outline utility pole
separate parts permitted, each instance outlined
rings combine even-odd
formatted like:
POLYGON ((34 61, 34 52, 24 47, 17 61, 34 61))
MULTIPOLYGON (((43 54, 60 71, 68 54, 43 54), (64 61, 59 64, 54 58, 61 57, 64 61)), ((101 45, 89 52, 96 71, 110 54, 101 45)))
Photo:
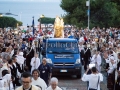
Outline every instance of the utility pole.
POLYGON ((88 6, 88 12, 87 10, 88 20, 88 31, 90 28, 90 0, 86 1, 86 6, 88 6))

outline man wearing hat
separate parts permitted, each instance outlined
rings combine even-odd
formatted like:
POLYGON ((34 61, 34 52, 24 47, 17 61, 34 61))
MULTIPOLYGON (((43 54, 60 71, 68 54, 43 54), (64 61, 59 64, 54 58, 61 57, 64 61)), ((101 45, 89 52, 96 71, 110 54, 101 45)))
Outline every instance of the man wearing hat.
POLYGON ((83 58, 84 62, 84 68, 85 72, 87 69, 87 65, 88 65, 90 60, 91 54, 90 48, 87 47, 87 43, 85 41, 84 46, 84 54, 83 58))

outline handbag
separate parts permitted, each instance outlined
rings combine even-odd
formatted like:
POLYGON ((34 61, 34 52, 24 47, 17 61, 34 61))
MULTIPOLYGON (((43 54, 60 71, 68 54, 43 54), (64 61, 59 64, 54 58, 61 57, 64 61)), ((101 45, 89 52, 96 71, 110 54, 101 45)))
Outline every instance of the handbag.
MULTIPOLYGON (((98 88, 99 80, 100 77, 98 76, 97 88, 98 88)), ((98 89, 89 88, 89 90, 96 90, 98 89)))

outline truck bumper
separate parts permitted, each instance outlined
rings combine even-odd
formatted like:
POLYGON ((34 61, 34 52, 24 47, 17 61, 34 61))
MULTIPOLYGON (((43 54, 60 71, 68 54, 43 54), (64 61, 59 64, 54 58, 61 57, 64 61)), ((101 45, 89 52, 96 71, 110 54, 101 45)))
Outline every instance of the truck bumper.
POLYGON ((81 75, 81 72, 82 68, 81 67, 78 67, 74 68, 52 68, 52 74, 55 75, 81 75))

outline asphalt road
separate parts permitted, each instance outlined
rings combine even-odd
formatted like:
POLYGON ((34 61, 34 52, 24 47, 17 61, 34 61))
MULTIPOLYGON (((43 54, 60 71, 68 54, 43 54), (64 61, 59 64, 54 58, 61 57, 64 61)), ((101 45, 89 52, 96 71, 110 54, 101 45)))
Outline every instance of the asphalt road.
MULTIPOLYGON (((73 76, 69 75, 71 76, 55 76, 53 77, 57 77, 59 81, 58 86, 62 88, 64 90, 87 90, 87 83, 82 81, 83 80, 79 79, 74 75, 73 76)), ((103 70, 102 72, 104 79, 104 80, 105 81, 101 82, 101 90, 107 90, 107 85, 106 80, 105 73, 103 70)), ((82 70, 82 75, 84 72, 84 70, 82 70)))
MULTIPOLYGON (((87 90, 87 83, 82 81, 81 79, 79 79, 74 75, 74 76, 69 75, 69 76, 54 76, 54 77, 57 77, 59 81, 58 86, 61 87, 63 90, 87 90)), ((103 82, 101 82, 101 86, 100 87, 101 87, 101 90, 109 90, 107 89, 106 74, 103 69, 102 69, 101 73, 103 74, 103 77, 104 79, 103 82)), ((82 76, 83 76, 84 71, 82 66, 82 76)), ((40 56, 40 58, 43 58, 40 56)), ((42 59, 41 59, 42 60, 42 59)))

